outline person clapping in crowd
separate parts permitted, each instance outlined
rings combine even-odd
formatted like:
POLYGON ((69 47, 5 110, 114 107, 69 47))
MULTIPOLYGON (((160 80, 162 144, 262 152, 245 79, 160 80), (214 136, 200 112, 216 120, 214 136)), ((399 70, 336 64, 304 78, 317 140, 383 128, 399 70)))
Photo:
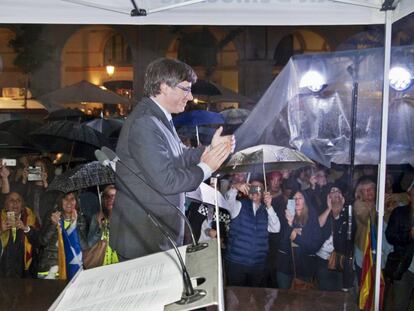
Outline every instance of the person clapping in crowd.
POLYGON ((228 285, 233 286, 249 286, 258 287, 262 286, 264 276, 266 259, 268 251, 268 232, 279 232, 280 228, 280 222, 271 204, 272 197, 269 192, 263 192, 263 186, 262 182, 255 180, 249 184, 243 183, 239 183, 233 184, 231 189, 225 194, 230 206, 229 210, 231 218, 226 257, 226 269, 228 285), (236 200, 238 190, 248 196, 248 199, 236 200))
POLYGON ((0 277, 15 278, 36 277, 36 250, 38 234, 38 223, 34 214, 30 209, 26 207, 23 197, 17 192, 10 192, 5 199, 4 207, 1 212, 0 216, 1 226, 1 244, 2 250, 0 258, 0 277))

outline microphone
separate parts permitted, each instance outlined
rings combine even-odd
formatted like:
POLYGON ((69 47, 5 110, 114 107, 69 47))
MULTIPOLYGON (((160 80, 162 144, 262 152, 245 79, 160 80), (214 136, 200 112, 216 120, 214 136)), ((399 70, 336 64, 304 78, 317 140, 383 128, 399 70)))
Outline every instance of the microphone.
POLYGON ((181 267, 183 280, 184 284, 184 292, 181 300, 179 301, 182 303, 190 303, 203 298, 207 293, 203 290, 194 290, 191 281, 190 277, 181 255, 176 244, 167 230, 162 223, 158 220, 156 216, 152 214, 149 210, 142 205, 140 200, 137 196, 131 189, 123 180, 121 176, 114 170, 110 164, 110 159, 103 151, 99 150, 95 150, 95 155, 97 159, 103 166, 110 167, 118 178, 117 180, 125 187, 130 194, 141 207, 147 215, 149 219, 153 222, 154 226, 159 229, 162 235, 169 241, 173 248, 178 258, 181 267))
MULTIPOLYGON (((198 243, 195 238, 191 225, 188 219, 180 209, 166 198, 156 189, 150 185, 140 176, 130 168, 127 164, 123 163, 116 153, 108 147, 102 147, 101 150, 96 150, 95 155, 100 162, 97 155, 97 151, 102 152, 109 163, 119 163, 122 165, 136 177, 139 179, 152 190, 159 194, 167 203, 175 209, 177 213, 185 222, 189 230, 192 241, 192 245, 187 248, 187 252, 191 253, 208 247, 208 243, 198 243)), ((113 168, 114 172, 116 170, 113 168)))

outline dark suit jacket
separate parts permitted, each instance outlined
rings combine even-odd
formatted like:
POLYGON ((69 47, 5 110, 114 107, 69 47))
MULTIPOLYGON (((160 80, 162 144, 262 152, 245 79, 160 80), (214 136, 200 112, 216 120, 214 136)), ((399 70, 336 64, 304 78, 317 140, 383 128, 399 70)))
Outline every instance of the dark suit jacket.
POLYGON ((116 197, 110 224, 110 245, 124 258, 130 259, 172 248, 171 246, 141 208, 146 207, 165 224, 178 244, 182 245, 183 241, 184 221, 177 214, 176 210, 166 202, 165 198, 184 211, 184 192, 194 191, 203 180, 204 175, 202 169, 198 165, 203 149, 186 148, 178 139, 162 110, 150 98, 144 98, 134 109, 126 121, 121 131, 116 150, 120 159, 145 180, 140 180, 121 164, 117 164, 116 168, 117 172, 122 179, 140 199, 141 205, 136 202, 117 177, 116 186, 118 191, 116 197), (158 192, 151 189, 148 185, 154 187, 158 192))

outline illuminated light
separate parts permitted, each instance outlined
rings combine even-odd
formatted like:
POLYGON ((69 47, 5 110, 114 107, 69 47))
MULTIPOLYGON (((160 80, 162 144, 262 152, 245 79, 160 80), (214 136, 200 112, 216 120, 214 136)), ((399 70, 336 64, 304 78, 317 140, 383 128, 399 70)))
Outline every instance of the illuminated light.
POLYGON ((394 90, 399 91, 403 91, 407 89, 411 86, 412 81, 412 77, 409 71, 406 69, 402 67, 393 67, 389 72, 389 79, 390 85, 394 90))
POLYGON ((106 67, 106 71, 109 77, 112 77, 115 71, 115 67, 113 65, 109 64, 106 67))
POLYGON ((307 88, 311 91, 316 93, 320 91, 326 86, 326 82, 323 76, 319 73, 317 71, 311 70, 306 73, 303 76, 300 81, 299 86, 301 88, 307 88))

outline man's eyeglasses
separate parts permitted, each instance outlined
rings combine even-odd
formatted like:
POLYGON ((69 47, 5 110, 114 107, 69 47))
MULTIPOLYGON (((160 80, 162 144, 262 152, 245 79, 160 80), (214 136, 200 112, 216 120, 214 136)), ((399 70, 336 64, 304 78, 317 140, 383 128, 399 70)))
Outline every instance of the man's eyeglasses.
POLYGON ((179 85, 174 86, 182 90, 183 92, 184 90, 184 95, 187 96, 188 96, 189 93, 191 93, 191 86, 187 87, 179 85))

